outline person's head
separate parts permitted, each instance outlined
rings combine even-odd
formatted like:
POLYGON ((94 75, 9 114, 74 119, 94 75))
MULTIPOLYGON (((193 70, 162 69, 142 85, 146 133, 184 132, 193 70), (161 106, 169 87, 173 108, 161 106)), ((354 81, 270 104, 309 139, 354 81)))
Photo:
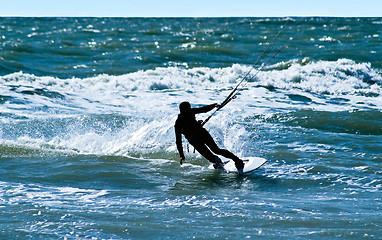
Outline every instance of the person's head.
POLYGON ((179 106, 180 112, 180 113, 185 114, 191 111, 191 106, 189 102, 182 102, 182 104, 181 102, 179 106))

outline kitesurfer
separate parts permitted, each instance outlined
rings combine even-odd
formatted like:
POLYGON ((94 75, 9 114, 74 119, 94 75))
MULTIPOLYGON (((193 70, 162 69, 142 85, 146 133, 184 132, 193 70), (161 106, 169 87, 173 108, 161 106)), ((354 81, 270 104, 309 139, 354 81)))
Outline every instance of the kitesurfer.
POLYGON ((201 155, 214 164, 215 169, 223 169, 223 163, 219 157, 213 154, 213 153, 232 159, 235 163, 235 165, 239 172, 243 171, 244 164, 242 160, 228 150, 219 148, 209 133, 202 125, 198 120, 197 122, 195 115, 201 113, 205 113, 210 111, 216 107, 221 106, 217 103, 197 108, 191 108, 190 102, 183 102, 179 105, 180 113, 175 123, 176 143, 178 151, 180 155, 180 164, 182 164, 185 159, 183 151, 182 142, 182 133, 189 142, 201 155))

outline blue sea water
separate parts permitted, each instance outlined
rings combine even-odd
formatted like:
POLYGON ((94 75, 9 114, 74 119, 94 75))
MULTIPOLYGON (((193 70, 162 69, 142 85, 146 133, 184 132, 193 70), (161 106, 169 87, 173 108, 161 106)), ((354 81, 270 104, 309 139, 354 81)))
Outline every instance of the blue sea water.
POLYGON ((381 239, 382 215, 382 18, 318 18, 0 18, 0 239, 381 239), (256 171, 243 175, 208 169, 209 163, 191 148, 186 154, 186 163, 180 167, 173 128, 180 102, 188 101, 197 106, 223 101, 240 80, 247 75, 239 96, 217 113, 205 126, 219 145, 242 157, 257 156, 267 158, 268 162, 256 171))

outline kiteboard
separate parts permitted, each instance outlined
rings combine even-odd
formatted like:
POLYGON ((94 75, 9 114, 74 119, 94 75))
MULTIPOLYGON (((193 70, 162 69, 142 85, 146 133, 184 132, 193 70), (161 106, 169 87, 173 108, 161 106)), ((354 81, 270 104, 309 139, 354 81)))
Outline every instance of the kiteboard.
MULTIPOLYGON (((245 157, 243 158, 244 166, 243 173, 247 173, 255 170, 262 166, 267 161, 265 158, 257 157, 245 157)), ((228 172, 238 172, 238 171, 233 160, 229 160, 229 161, 224 162, 224 170, 226 170, 228 172)), ((214 167, 212 163, 208 168, 210 169, 214 169, 214 167)))

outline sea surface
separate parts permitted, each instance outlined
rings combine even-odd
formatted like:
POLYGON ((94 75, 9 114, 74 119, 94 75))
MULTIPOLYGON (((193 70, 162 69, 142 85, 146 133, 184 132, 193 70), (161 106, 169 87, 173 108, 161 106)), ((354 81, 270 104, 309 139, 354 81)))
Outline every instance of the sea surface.
MULTIPOLYGON (((382 18, 84 18, 4 18, 0 19, 0 239, 314 239, 382 239, 382 18), (223 101, 241 80, 240 92, 236 98, 215 114, 205 126, 219 145, 242 157, 257 156, 269 160, 259 170, 243 175, 208 169, 209 163, 184 142, 186 162, 180 167, 173 126, 180 102, 189 101, 195 107, 223 101)), ((198 119, 205 119, 210 114, 201 114, 198 119)))

